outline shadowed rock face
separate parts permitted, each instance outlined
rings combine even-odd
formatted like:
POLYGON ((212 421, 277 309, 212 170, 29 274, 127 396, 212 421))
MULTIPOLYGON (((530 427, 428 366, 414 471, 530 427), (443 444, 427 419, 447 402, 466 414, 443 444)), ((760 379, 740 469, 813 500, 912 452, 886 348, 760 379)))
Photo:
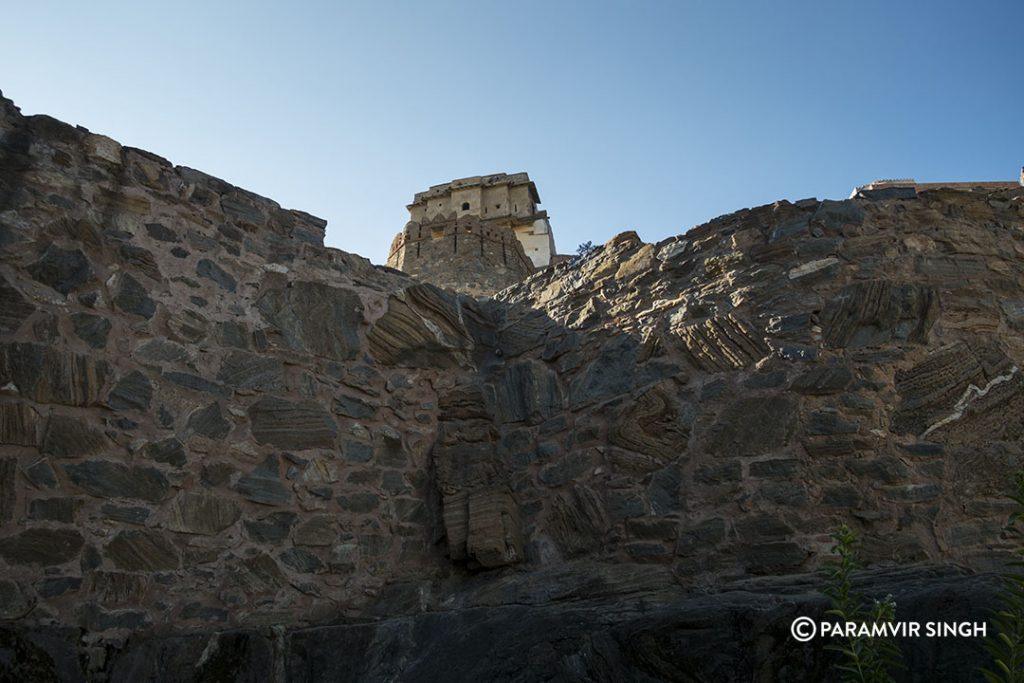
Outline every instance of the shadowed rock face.
MULTIPOLYGON (((926 563, 870 585, 904 595, 899 608, 969 620, 966 603, 943 603, 956 585, 990 604, 992 583, 933 569, 949 563, 981 571, 1001 565, 1014 543, 1001 536, 1009 474, 1019 465, 1023 434, 1024 191, 937 191, 881 200, 783 202, 732 214, 652 246, 624 233, 585 258, 546 270, 491 299, 472 300, 375 267, 359 257, 322 247, 323 222, 195 171, 46 117, 25 117, 0 97, 0 570, 0 614, 12 622, 0 635, 4 676, 125 680, 279 679, 440 680, 448 671, 495 680, 702 680, 819 678, 830 664, 819 643, 798 647, 787 639, 788 620, 802 609, 822 610, 820 567, 829 554, 828 531, 842 521, 857 529, 867 562, 926 563)), ((958 680, 953 662, 980 661, 977 648, 942 651, 920 642, 907 655, 958 680)))
MULTIPOLYGON (((791 638, 788 626, 797 616, 825 620, 828 606, 811 577, 748 581, 718 595, 680 595, 640 573, 603 575, 544 575, 539 583, 503 586, 520 601, 499 605, 477 587, 464 587, 459 608, 392 616, 384 619, 300 629, 230 629, 217 634, 193 633, 159 637, 141 636, 110 650, 103 670, 112 681, 352 681, 548 680, 582 681, 834 681, 837 656, 812 643, 798 643, 791 638)), ((991 576, 918 569, 863 575, 859 578, 872 594, 894 596, 905 619, 916 621, 982 621, 993 606, 999 581, 991 576)), ((0 645, 18 654, 8 671, 24 680, 85 680, 77 660, 77 633, 67 628, 0 628, 0 645)), ((908 669, 899 680, 968 682, 978 680, 975 664, 985 661, 981 641, 969 638, 904 640, 902 650, 908 669)), ((224 613, 210 610, 209 617, 224 619, 224 613)))

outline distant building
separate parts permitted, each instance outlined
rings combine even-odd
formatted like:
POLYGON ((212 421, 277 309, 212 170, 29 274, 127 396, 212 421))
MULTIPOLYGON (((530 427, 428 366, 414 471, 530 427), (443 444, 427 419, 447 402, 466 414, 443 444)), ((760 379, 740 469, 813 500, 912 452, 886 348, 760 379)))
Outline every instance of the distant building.
POLYGON ((884 179, 876 180, 861 186, 855 187, 851 193, 850 198, 854 198, 861 192, 868 191, 902 189, 913 189, 918 192, 943 189, 976 190, 989 191, 994 190, 1013 189, 1024 185, 1024 167, 1022 167, 1018 181, 987 181, 918 183, 912 178, 884 179))
POLYGON ((411 219, 393 241, 387 261, 388 265, 437 285, 476 295, 490 295, 526 278, 537 269, 549 266, 557 254, 547 212, 538 208, 540 198, 536 186, 526 173, 500 173, 454 180, 415 194, 413 202, 407 205, 411 219))

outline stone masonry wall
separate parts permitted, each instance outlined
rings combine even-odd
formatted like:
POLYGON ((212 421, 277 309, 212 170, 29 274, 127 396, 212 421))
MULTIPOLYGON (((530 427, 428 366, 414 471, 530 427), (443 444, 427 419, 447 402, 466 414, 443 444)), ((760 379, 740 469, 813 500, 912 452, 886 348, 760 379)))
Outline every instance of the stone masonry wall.
POLYGON ((489 296, 528 277, 535 269, 525 253, 522 244, 511 229, 483 223, 475 217, 467 216, 454 221, 433 225, 410 224, 393 240, 387 264, 425 282, 475 296, 489 296))
MULTIPOLYGON (((0 621, 0 643, 100 680, 146 680, 161 661, 183 680, 202 680, 230 659, 284 681, 312 676, 411 680, 417 664, 437 673, 438 659, 417 663, 391 655, 439 634, 473 646, 452 655, 462 676, 491 660, 487 638, 534 648, 517 659, 544 661, 570 679, 608 663, 607 681, 640 669, 670 679, 675 664, 655 658, 681 632, 708 633, 707 625, 672 626, 671 600, 769 590, 758 579, 813 572, 829 557, 829 530, 842 521, 855 526, 870 562, 998 567, 1016 546, 1003 532, 1009 475, 1022 464, 1024 433, 1024 189, 989 192, 943 191, 771 205, 738 212, 654 245, 626 232, 583 258, 544 270, 491 300, 459 296, 321 245, 323 222, 189 169, 44 116, 25 117, 0 97, 0 621), (335 670, 341 649, 367 654, 370 669, 335 670), (552 651, 546 623, 572 636, 552 651), (641 663, 605 659, 594 652, 633 652, 641 663), (583 600, 604 600, 602 609, 577 611, 583 600), (615 640, 601 645, 590 625, 615 640)), ((729 617, 750 643, 782 642, 770 622, 756 628, 729 617)), ((523 663, 509 659, 494 663, 499 681, 523 663)), ((786 579, 808 589, 816 577, 786 579)))
POLYGON ((0 329, 0 551, 3 617, 81 625, 91 633, 122 632, 159 625, 259 623, 323 618, 367 601, 389 575, 429 570, 431 533, 427 528, 425 462, 435 427, 434 393, 425 373, 383 372, 366 359, 363 337, 371 321, 383 312, 388 294, 410 281, 373 268, 365 259, 322 247, 324 222, 205 175, 44 116, 22 117, 9 101, 2 100, 0 124, 0 329))

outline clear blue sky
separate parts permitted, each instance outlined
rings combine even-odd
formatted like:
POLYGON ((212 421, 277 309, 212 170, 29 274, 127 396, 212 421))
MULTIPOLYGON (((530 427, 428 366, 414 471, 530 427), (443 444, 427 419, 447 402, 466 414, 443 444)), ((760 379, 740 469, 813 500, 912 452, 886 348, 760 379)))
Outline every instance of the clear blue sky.
POLYGON ((453 178, 502 171, 527 171, 537 183, 561 252, 634 228, 649 242, 673 235, 723 213, 784 198, 845 197, 852 186, 880 177, 914 177, 921 181, 1015 179, 1024 160, 1024 2, 827 2, 632 1, 314 2, 40 2, 5 3, 0 89, 27 113, 46 113, 211 174, 329 220, 327 243, 383 263, 392 236, 408 220, 405 206, 416 192, 453 178))

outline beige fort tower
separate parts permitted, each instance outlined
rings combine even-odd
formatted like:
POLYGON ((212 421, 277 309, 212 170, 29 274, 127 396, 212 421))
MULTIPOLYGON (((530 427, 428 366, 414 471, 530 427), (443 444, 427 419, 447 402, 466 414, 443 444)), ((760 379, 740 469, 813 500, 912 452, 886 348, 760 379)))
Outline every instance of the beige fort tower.
POLYGON ((526 278, 536 270, 550 265, 558 258, 546 210, 538 209, 540 198, 536 186, 526 172, 510 174, 502 173, 457 179, 415 194, 413 202, 408 205, 410 220, 393 241, 388 258, 387 265, 439 286, 478 296, 488 296, 526 278))

